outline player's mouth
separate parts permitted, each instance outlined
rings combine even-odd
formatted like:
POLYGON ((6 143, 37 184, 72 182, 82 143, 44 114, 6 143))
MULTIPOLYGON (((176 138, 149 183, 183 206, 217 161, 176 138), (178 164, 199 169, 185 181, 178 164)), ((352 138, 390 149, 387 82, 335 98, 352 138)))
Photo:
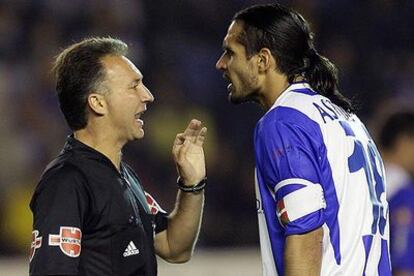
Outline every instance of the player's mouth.
POLYGON ((231 83, 229 83, 227 87, 227 91, 230 93, 231 93, 233 89, 231 88, 233 88, 233 84, 231 83))
POLYGON ((228 82, 229 82, 228 87, 227 85, 227 90, 230 94, 231 93, 233 88, 233 84, 229 76, 224 73, 223 76, 224 79, 228 82))

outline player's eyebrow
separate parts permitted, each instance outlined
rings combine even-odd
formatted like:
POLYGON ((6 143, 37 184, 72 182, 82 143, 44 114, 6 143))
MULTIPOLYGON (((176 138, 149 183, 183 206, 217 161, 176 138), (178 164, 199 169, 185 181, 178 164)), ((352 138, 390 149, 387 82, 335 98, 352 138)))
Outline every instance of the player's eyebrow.
POLYGON ((233 52, 233 50, 227 45, 223 44, 222 47, 223 51, 233 52))

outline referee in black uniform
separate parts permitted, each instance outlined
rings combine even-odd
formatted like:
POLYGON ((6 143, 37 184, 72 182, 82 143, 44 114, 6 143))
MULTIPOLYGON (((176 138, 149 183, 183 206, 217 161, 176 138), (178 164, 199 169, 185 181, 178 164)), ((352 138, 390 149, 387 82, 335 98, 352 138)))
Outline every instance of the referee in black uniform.
POLYGON ((172 150, 179 175, 176 208, 169 214, 162 210, 152 196, 145 192, 138 177, 130 167, 122 161, 121 150, 126 143, 144 137, 142 114, 155 98, 142 82, 143 75, 126 56, 128 47, 124 42, 110 38, 91 38, 72 45, 64 50, 56 59, 55 69, 60 107, 73 134, 68 137, 63 149, 56 159, 47 166, 35 191, 30 205, 34 218, 30 256, 30 275, 157 275, 156 254, 169 262, 178 263, 190 260, 199 231, 203 207, 206 174, 203 144, 207 129, 198 120, 192 120, 185 131, 177 135, 172 150))

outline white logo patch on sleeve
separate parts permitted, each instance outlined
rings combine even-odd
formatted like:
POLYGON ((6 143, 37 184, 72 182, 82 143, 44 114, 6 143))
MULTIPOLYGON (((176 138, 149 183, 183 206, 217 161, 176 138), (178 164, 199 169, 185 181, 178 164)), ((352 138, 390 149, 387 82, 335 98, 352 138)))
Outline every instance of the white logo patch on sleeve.
POLYGON ((320 209, 326 208, 326 204, 322 187, 320 184, 310 182, 310 181, 302 179, 287 179, 277 184, 275 188, 275 193, 280 189, 288 185, 300 184, 305 186, 286 195, 278 202, 277 207, 277 215, 279 220, 283 225, 312 213, 320 209))

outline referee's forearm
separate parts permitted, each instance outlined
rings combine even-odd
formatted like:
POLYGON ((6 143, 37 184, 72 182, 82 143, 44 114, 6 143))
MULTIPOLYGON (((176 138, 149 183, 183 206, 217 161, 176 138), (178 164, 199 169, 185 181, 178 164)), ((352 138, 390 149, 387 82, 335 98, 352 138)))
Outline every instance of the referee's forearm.
POLYGON ((201 225, 204 201, 204 190, 197 193, 186 193, 178 190, 176 205, 169 218, 167 233, 167 237, 172 256, 173 255, 184 256, 189 259, 191 256, 196 242, 201 225))

